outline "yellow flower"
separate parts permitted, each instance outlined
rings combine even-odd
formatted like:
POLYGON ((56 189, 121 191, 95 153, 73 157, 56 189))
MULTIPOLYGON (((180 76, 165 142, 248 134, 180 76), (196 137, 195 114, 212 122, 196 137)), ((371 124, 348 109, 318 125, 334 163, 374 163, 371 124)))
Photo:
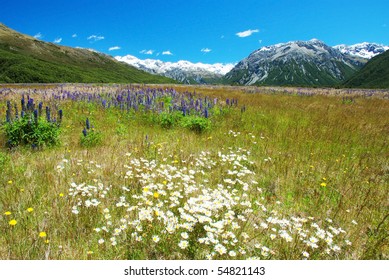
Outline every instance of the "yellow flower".
POLYGON ((143 190, 143 192, 148 192, 149 189, 146 187, 144 187, 143 190))
POLYGON ((14 181, 10 180, 9 179, 8 184, 12 184, 13 182, 14 181))
POLYGON ((47 244, 51 243, 50 242, 50 240, 46 239, 45 242, 47 244))
POLYGON ((17 224, 17 221, 13 219, 14 220, 9 221, 9 225, 14 226, 17 224))
POLYGON ((13 214, 9 211, 7 211, 3 214, 7 216, 13 214))
POLYGON ((44 238, 47 236, 46 232, 40 232, 39 235, 39 237, 44 238))
POLYGON ((167 185, 167 181, 165 179, 163 182, 164 185, 167 185))
POLYGON ((33 212, 34 209, 31 207, 29 208, 27 208, 28 213, 29 212, 33 212))
POLYGON ((325 177, 321 178, 324 180, 322 181, 326 181, 326 178, 325 177))
POLYGON ((158 192, 154 192, 153 197, 157 199, 159 197, 159 193, 158 192))
POLYGON ((60 193, 59 196, 62 197, 65 195, 62 193, 60 193))
POLYGON ((320 185, 320 186, 325 187, 328 185, 324 182, 323 181, 320 185))

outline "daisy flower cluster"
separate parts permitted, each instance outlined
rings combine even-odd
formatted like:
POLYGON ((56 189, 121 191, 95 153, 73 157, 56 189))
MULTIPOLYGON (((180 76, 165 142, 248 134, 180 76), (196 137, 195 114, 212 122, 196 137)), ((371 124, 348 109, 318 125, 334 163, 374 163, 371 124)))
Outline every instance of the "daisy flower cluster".
MULTIPOLYGON (((68 194, 70 199, 74 204, 72 211, 75 215, 83 214, 88 215, 90 209, 97 209, 100 216, 96 225, 87 225, 94 229, 96 243, 100 246, 136 246, 164 252, 163 258, 170 258, 173 254, 175 258, 186 259, 295 259, 326 258, 331 259, 339 257, 351 244, 347 239, 347 232, 329 219, 323 221, 310 217, 282 214, 282 206, 281 202, 271 203, 266 200, 257 181, 258 176, 254 171, 254 165, 250 158, 250 151, 240 148, 229 148, 213 153, 205 151, 195 155, 191 155, 189 160, 177 160, 173 155, 159 160, 151 160, 144 158, 137 158, 127 153, 120 172, 116 172, 116 185, 106 187, 100 179, 92 179, 93 184, 71 182, 68 194)), ((92 176, 98 177, 97 173, 86 173, 92 176)))

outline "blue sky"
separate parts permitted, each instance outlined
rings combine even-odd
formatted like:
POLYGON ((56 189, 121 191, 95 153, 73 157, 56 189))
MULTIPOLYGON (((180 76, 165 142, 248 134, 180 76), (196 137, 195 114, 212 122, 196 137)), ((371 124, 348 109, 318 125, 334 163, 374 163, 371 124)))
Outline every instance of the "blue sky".
POLYGON ((189 60, 193 62, 216 63, 235 63, 246 57, 253 51, 261 47, 283 42, 316 38, 332 46, 339 44, 353 44, 363 42, 373 42, 389 45, 389 0, 366 1, 354 0, 303 1, 239 0, 213 0, 191 1, 178 0, 128 1, 111 0, 107 1, 77 0, 37 0, 31 1, 1 0, 0 22, 20 32, 37 37, 42 40, 68 46, 91 48, 114 56, 131 54, 142 59, 149 58, 167 61, 189 60))

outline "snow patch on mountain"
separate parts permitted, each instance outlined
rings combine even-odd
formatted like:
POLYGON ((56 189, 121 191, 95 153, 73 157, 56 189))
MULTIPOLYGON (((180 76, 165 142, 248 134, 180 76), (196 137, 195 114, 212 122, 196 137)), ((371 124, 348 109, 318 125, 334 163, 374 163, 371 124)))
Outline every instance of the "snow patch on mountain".
POLYGON ((389 50, 389 46, 382 45, 382 44, 364 42, 356 44, 352 45, 348 45, 350 46, 343 44, 332 47, 340 51, 341 53, 358 57, 363 57, 361 58, 369 59, 386 51, 389 50))
POLYGON ((164 62, 160 60, 152 59, 147 59, 143 60, 131 55, 124 56, 116 56, 115 59, 121 61, 150 73, 162 75, 175 79, 182 82, 189 83, 193 80, 199 83, 205 83, 204 78, 213 79, 220 78, 230 71, 235 65, 231 63, 229 64, 218 63, 212 64, 198 63, 194 63, 185 60, 181 60, 177 62, 164 62))

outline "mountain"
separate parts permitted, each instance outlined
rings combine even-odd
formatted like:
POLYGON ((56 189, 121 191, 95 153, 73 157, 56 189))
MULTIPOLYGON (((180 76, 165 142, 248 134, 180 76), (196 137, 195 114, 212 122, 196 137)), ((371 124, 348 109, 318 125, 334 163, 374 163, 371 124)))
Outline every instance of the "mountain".
POLYGON ((96 82, 139 83, 176 83, 176 81, 160 76, 153 75, 130 66, 127 64, 119 62, 112 57, 98 52, 80 48, 75 48, 67 47, 45 42, 29 36, 22 34, 11 29, 0 23, 0 82, 5 83, 36 83, 83 82, 87 83, 96 82))
POLYGON ((364 58, 347 55, 342 53, 338 50, 327 45, 317 39, 313 39, 309 41, 294 41, 263 47, 253 52, 246 58, 239 62, 224 78, 225 83, 243 85, 283 85, 306 86, 334 86, 349 78, 368 61, 364 58))
POLYGON ((364 67, 348 80, 343 85, 347 87, 372 88, 389 88, 389 49, 387 51, 381 54, 374 57, 370 60, 367 63, 364 67))
POLYGON ((203 84, 216 83, 228 72, 235 66, 232 64, 226 64, 218 63, 214 64, 194 63, 183 60, 176 62, 164 62, 160 60, 148 59, 143 60, 131 55, 124 56, 118 56, 114 57, 119 61, 125 62, 132 66, 150 73, 162 75, 183 83, 190 84, 203 84))
POLYGON ((370 59, 377 55, 378 55, 385 52, 385 51, 389 50, 389 46, 385 46, 381 44, 372 43, 364 42, 365 43, 361 43, 349 46, 344 44, 339 45, 332 47, 340 51, 341 53, 353 56, 361 57, 366 59, 370 59))

